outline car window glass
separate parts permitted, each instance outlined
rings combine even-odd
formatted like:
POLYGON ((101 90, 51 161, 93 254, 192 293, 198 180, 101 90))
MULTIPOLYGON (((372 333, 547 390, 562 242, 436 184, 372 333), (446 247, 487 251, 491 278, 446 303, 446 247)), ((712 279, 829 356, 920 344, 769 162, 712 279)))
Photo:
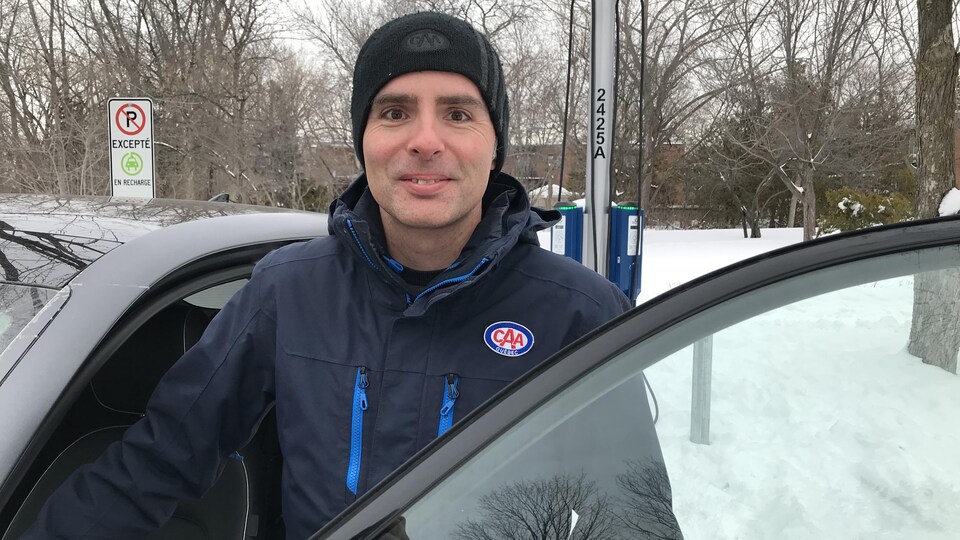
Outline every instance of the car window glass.
POLYGON ((2 280, 12 283, 26 283, 58 288, 65 286, 69 281, 91 263, 121 244, 114 240, 76 237, 67 235, 15 230, 8 230, 9 224, 0 220, 0 256, 3 260, 2 271, 2 280))
POLYGON ((926 364, 908 353, 915 298, 930 305, 915 311, 944 313, 915 332, 915 343, 952 342, 954 363, 959 339, 960 249, 949 247, 892 255, 831 268, 773 284, 715 306, 636 345, 568 387, 501 435, 411 506, 391 528, 411 538, 540 538, 545 530, 551 538, 677 538, 681 529, 686 538, 955 538, 960 530, 960 515, 951 509, 960 494, 960 433, 955 413, 960 409, 960 379, 946 369, 926 364), (652 414, 662 452, 643 427, 652 414))
POLYGON ((184 298, 185 302, 197 307, 209 309, 221 309, 233 295, 243 287, 247 283, 248 278, 228 282, 205 289, 184 298))
MULTIPOLYGON (((943 273, 927 272, 849 287, 793 303, 735 324, 668 357, 645 370, 660 404, 657 430, 670 471, 674 510, 688 538, 956 538, 960 531, 960 516, 953 509, 960 491, 960 463, 949 457, 960 454, 960 381, 953 372, 924 363, 909 353, 916 283, 943 273)), ((915 339, 922 341, 951 341, 956 362, 960 320, 956 314, 957 298, 952 298, 943 309, 954 313, 948 325, 920 330, 915 339)), ((945 273, 955 289, 960 286, 960 272, 945 273)))

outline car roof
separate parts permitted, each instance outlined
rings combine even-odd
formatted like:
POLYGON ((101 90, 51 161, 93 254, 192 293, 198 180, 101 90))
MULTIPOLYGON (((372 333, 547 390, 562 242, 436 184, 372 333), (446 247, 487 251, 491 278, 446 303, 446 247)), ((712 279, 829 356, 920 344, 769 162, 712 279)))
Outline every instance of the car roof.
POLYGON ((289 209, 228 203, 166 199, 125 199, 89 196, 62 196, 35 194, 0 194, 0 266, 3 272, 0 282, 23 284, 42 287, 61 288, 82 270, 104 255, 122 244, 156 230, 187 222, 233 215, 285 212, 298 212, 289 209))

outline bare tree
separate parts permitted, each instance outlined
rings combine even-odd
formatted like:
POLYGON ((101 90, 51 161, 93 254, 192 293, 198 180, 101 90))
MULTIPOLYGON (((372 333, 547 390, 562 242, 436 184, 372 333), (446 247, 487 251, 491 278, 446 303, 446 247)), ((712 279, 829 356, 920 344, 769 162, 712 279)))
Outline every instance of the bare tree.
POLYGON ((615 513, 624 531, 624 537, 665 540, 682 540, 683 536, 672 508, 672 492, 665 465, 661 462, 643 463, 629 460, 626 472, 617 475, 617 484, 623 494, 617 501, 617 509, 615 513))
POLYGON ((71 6, 59 1, 14 0, 0 5, 0 15, 4 44, 0 50, 0 85, 3 89, 3 98, 0 102, 0 118, 5 118, 0 134, 0 144, 8 169, 2 180, 8 190, 44 191, 54 193, 72 193, 85 184, 97 159, 88 154, 89 145, 102 130, 103 121, 92 127, 89 121, 89 114, 97 97, 97 82, 90 67, 92 59, 76 56, 75 41, 71 33, 71 6))
POLYGON ((526 540, 593 540, 617 538, 613 516, 606 496, 598 492, 594 482, 587 480, 583 473, 578 476, 559 475, 544 479, 519 481, 502 487, 482 496, 479 501, 480 515, 477 519, 469 519, 460 525, 454 535, 457 540, 490 540, 499 539, 526 540), (572 529, 572 510, 580 517, 572 529))
POLYGON ((862 154, 862 149, 851 149, 850 145, 862 145, 859 138, 841 134, 847 126, 844 107, 856 94, 852 79, 869 55, 868 45, 873 38, 871 22, 875 16, 877 5, 874 0, 845 0, 838 2, 824 2, 820 0, 773 0, 770 5, 772 22, 771 32, 777 39, 776 81, 772 94, 772 115, 767 123, 757 119, 761 132, 754 140, 738 140, 745 150, 766 161, 784 185, 803 205, 804 240, 812 238, 816 230, 816 178, 841 166, 843 156, 862 154))
POLYGON ((721 38, 718 44, 719 53, 712 63, 718 78, 725 75, 731 82, 711 105, 712 115, 705 131, 702 158, 696 160, 697 152, 691 154, 698 170, 710 176, 717 177, 734 201, 746 232, 753 238, 761 237, 761 212, 773 201, 782 195, 782 191, 775 189, 776 176, 769 163, 742 147, 741 141, 760 140, 765 125, 770 123, 773 107, 772 82, 775 65, 772 60, 775 50, 760 46, 767 40, 772 12, 771 3, 732 2, 728 7, 732 26, 721 38))
MULTIPOLYGON (((918 183, 917 212, 919 217, 933 217, 938 215, 941 201, 947 192, 958 185, 954 173, 954 133, 958 71, 960 67, 960 51, 953 34, 953 0, 921 0, 918 4, 919 42, 916 80, 918 159, 918 183)), ((925 363, 938 366, 952 373, 957 373, 957 361, 960 348, 960 334, 956 327, 960 312, 960 270, 952 269, 918 274, 914 282, 914 310, 908 351, 925 363)))
POLYGON ((251 110, 257 106, 255 91, 276 51, 262 0, 172 2, 168 0, 75 0, 11 0, 0 6, 7 14, 0 26, 8 38, 0 49, 3 96, 0 100, 0 118, 9 119, 0 133, 0 148, 12 165, 4 179, 11 190, 39 192, 97 194, 109 193, 105 113, 107 98, 119 95, 153 97, 159 195, 206 197, 213 189, 256 190, 258 181, 245 174, 250 170, 251 110))
POLYGON ((777 189, 776 174, 762 162, 724 143, 721 136, 721 140, 709 145, 707 149, 709 155, 703 164, 706 170, 719 177, 722 184, 733 199, 736 206, 739 210, 745 234, 752 238, 761 238, 762 215, 769 205, 786 194, 786 189, 777 189))
POLYGON ((712 69, 713 50, 732 28, 735 23, 730 16, 730 2, 701 0, 652 2, 646 28, 648 45, 645 51, 641 50, 642 21, 639 1, 624 0, 621 4, 622 34, 617 136, 621 146, 638 149, 621 153, 614 168, 623 172, 618 179, 618 190, 638 197, 645 208, 653 207, 655 196, 652 188, 655 165, 661 161, 658 154, 664 145, 679 140, 683 134, 691 134, 688 123, 720 94, 731 81, 715 79, 716 71, 712 69), (636 194, 637 165, 635 158, 642 143, 643 153, 641 192, 636 194), (640 99, 643 95, 643 141, 639 137, 640 99), (646 58, 645 87, 641 87, 640 64, 646 58))

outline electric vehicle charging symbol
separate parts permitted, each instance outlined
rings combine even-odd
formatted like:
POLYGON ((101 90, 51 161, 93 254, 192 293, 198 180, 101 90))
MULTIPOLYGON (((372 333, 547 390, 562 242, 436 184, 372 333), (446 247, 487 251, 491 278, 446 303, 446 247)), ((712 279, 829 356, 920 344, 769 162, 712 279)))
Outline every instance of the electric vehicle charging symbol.
POLYGON ((134 176, 140 173, 143 168, 143 159, 137 152, 128 152, 121 157, 121 168, 128 176, 134 176))

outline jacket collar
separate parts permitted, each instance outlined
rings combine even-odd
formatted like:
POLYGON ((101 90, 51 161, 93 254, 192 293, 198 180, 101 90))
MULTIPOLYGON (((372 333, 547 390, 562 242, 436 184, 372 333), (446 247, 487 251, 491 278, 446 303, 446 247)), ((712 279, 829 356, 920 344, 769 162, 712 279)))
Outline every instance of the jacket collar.
MULTIPOLYGON (((442 287, 447 294, 463 287, 479 278, 492 268, 518 243, 538 245, 537 232, 555 224, 561 216, 557 211, 532 208, 522 184, 511 176, 501 172, 492 174, 483 199, 483 216, 456 263, 439 275, 434 283, 464 277, 451 286, 442 287)), ((397 274, 395 265, 388 256, 378 205, 369 190, 366 175, 362 174, 331 204, 328 223, 329 231, 348 247, 363 263, 389 283, 407 289, 397 274)))

